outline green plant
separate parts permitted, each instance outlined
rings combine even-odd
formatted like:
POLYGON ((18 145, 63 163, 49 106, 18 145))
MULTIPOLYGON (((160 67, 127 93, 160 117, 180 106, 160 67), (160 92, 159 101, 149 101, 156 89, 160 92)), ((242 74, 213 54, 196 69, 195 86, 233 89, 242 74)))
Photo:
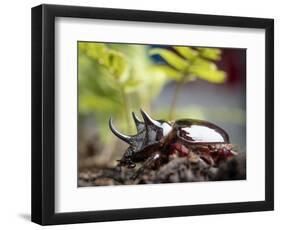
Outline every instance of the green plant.
POLYGON ((214 48, 206 48, 179 46, 173 46, 171 50, 164 48, 155 48, 150 50, 150 55, 159 55, 166 61, 167 65, 159 65, 154 67, 166 73, 167 76, 172 80, 176 81, 177 83, 176 89, 174 93, 169 112, 169 117, 170 121, 173 117, 176 103, 182 85, 188 83, 197 79, 198 78, 207 81, 211 83, 219 84, 225 82, 226 78, 226 73, 218 69, 215 62, 221 59, 221 50, 214 48))
POLYGON ((78 51, 79 105, 79 118, 92 116, 95 120, 97 130, 103 142, 107 142, 111 140, 110 135, 108 135, 108 118, 114 114, 114 119, 118 119, 118 128, 128 133, 134 133, 132 121, 129 117, 132 111, 142 108, 151 113, 151 103, 159 94, 168 82, 175 81, 177 85, 173 97, 168 114, 171 120, 174 115, 176 103, 180 90, 181 86, 197 79, 202 79, 209 82, 218 84, 224 82, 226 78, 226 73, 218 69, 215 63, 221 58, 221 50, 213 48, 200 48, 176 46, 168 48, 152 48, 146 45, 139 45, 87 42, 78 42, 78 51), (157 64, 152 61, 149 55, 159 55, 165 60, 167 64, 157 64))
POLYGON ((94 115, 102 139, 106 142, 110 140, 107 130, 109 117, 114 114, 114 119, 118 119, 118 123, 122 131, 133 133, 131 122, 129 118, 130 112, 141 107, 149 111, 151 102, 159 93, 168 80, 165 74, 161 71, 152 68, 153 64, 149 57, 148 52, 149 47, 144 45, 104 44, 106 43, 78 42, 78 49, 79 53, 78 64, 79 92, 79 109, 80 117, 94 115))

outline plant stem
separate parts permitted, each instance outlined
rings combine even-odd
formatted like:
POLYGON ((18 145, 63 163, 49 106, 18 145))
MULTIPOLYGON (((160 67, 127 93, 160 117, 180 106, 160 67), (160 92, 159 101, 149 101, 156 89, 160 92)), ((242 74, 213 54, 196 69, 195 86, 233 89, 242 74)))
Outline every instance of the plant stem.
POLYGON ((181 80, 177 82, 175 91, 174 92, 171 103, 169 111, 168 119, 171 120, 173 119, 174 111, 176 104, 176 102, 178 98, 180 91, 182 83, 182 80, 181 80))
POLYGON ((176 105, 177 100, 179 96, 181 88, 184 82, 186 83, 193 80, 193 76, 191 75, 184 75, 178 82, 177 80, 176 88, 173 95, 172 100, 169 111, 168 119, 171 120, 173 119, 174 112, 176 105))
POLYGON ((127 95, 123 86, 121 85, 120 87, 123 100, 123 104, 124 108, 123 109, 124 115, 126 122, 126 128, 127 130, 125 131, 130 131, 130 122, 129 111, 130 113, 129 109, 129 105, 127 95))

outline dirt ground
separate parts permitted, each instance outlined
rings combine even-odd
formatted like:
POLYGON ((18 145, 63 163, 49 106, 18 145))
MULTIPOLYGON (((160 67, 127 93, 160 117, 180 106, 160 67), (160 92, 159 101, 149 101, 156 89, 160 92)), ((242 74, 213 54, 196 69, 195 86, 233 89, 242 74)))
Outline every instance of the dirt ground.
POLYGON ((134 179, 132 179, 138 169, 139 166, 133 169, 129 169, 125 167, 119 168, 109 168, 99 169, 95 168, 91 169, 87 169, 79 173, 78 180, 78 187, 96 186, 119 185, 151 184, 166 183, 195 182, 210 181, 233 180, 242 180, 246 179, 246 157, 244 153, 237 154, 238 155, 224 161, 215 167, 208 164, 198 158, 192 160, 187 157, 175 157, 169 160, 170 161, 155 170, 147 168, 139 175, 134 179))

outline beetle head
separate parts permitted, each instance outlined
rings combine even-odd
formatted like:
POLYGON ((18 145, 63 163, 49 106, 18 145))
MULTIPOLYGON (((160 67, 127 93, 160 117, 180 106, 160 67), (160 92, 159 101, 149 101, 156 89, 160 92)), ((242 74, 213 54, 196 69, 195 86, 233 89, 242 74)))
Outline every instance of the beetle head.
POLYGON ((126 150, 128 151, 124 154, 124 158, 126 155, 130 156, 134 153, 140 152, 146 149, 152 148, 159 144, 162 139, 172 130, 172 126, 168 122, 161 120, 154 120, 144 111, 140 109, 143 121, 138 118, 135 113, 131 113, 133 118, 137 129, 137 134, 133 135, 127 135, 120 133, 113 125, 111 117, 109 121, 109 126, 111 130, 116 136, 130 145, 130 147, 126 150))

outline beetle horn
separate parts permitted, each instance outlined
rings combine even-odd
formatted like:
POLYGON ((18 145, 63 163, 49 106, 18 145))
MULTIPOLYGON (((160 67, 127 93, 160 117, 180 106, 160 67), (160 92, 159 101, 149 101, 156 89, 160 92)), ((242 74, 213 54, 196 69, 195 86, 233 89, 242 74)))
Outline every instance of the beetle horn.
POLYGON ((142 124, 143 126, 143 122, 138 118, 134 112, 132 112, 132 116, 134 120, 137 130, 140 131, 141 129, 142 124))
POLYGON ((155 120, 152 119, 146 112, 141 109, 140 108, 141 114, 142 116, 145 124, 148 125, 146 124, 154 125, 158 127, 159 127, 159 122, 155 120))
POLYGON ((131 143, 131 137, 123 134, 118 131, 114 126, 112 122, 112 118, 110 116, 109 122, 109 126, 111 130, 116 136, 129 144, 131 143))

